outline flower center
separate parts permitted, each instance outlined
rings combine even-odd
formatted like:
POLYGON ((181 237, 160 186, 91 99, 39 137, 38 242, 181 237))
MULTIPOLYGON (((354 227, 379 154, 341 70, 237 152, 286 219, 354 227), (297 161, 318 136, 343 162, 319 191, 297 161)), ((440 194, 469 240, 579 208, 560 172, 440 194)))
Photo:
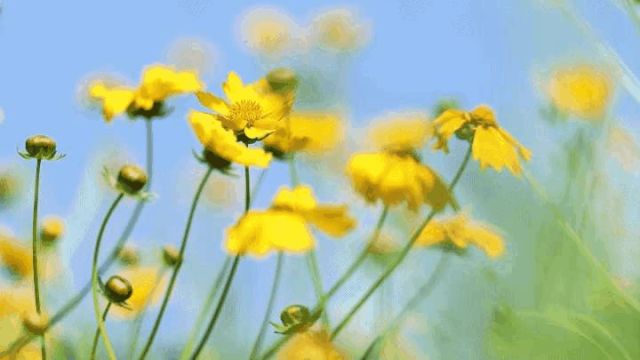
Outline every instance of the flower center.
POLYGON ((255 101, 251 100, 241 100, 241 101, 233 103, 230 108, 230 118, 235 122, 246 122, 246 127, 251 127, 258 120, 262 118, 262 109, 259 103, 255 101))

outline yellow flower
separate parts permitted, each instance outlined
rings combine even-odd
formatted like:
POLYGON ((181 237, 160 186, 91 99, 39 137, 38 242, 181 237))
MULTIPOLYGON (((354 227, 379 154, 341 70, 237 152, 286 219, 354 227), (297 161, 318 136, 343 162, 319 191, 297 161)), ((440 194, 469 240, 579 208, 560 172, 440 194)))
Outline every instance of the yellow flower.
POLYGON ((230 72, 222 87, 226 97, 226 101, 208 92, 198 92, 197 96, 201 104, 214 112, 217 118, 225 128, 245 136, 249 139, 261 139, 273 132, 278 128, 288 106, 285 98, 265 89, 266 85, 264 79, 252 84, 245 85, 235 72, 230 72))
POLYGON ((272 134, 264 139, 264 143, 267 148, 283 153, 291 153, 301 151, 312 153, 318 153, 327 151, 333 148, 342 140, 343 134, 343 129, 341 120, 336 114, 316 112, 295 112, 285 119, 277 130, 272 134))
POLYGON ((56 240, 63 236, 65 230, 65 226, 64 222, 61 217, 53 216, 49 216, 44 219, 41 226, 40 232, 40 236, 43 242, 51 242, 56 240))
POLYGON ((251 211, 245 215, 232 227, 227 232, 226 250, 231 254, 248 254, 258 257, 262 257, 273 251, 285 251, 293 253, 303 253, 315 247, 315 241, 309 227, 311 225, 333 237, 343 236, 355 227, 355 220, 348 215, 346 206, 338 206, 318 204, 311 189, 303 184, 293 189, 281 188, 274 199, 270 208, 266 210, 257 210, 251 211))
POLYGON ((613 95, 613 82, 610 75, 606 71, 597 68, 591 65, 582 64, 559 69, 554 72, 547 85, 547 92, 553 105, 562 112, 587 120, 601 120, 605 114, 613 95))
POLYGON ((472 148, 473 158, 478 161, 483 169, 489 166, 500 172, 504 166, 515 175, 521 174, 520 157, 527 161, 531 159, 531 152, 523 146, 505 130, 498 125, 493 110, 485 105, 480 105, 470 112, 453 109, 447 110, 434 121, 435 131, 437 142, 434 147, 448 152, 448 141, 454 134, 459 138, 472 141, 472 148))
POLYGON ((409 153, 423 147, 427 141, 433 134, 433 127, 425 114, 419 113, 400 113, 398 114, 392 114, 374 123, 369 130, 368 137, 376 148, 389 152, 398 153, 409 153))
POLYGON ((287 14, 277 9, 269 8, 257 8, 252 10, 244 16, 241 22, 241 36, 244 43, 252 50, 265 55, 274 56, 281 55, 292 46, 292 41, 294 37, 295 23, 287 14))
POLYGON ((30 248, 18 242, 18 240, 6 234, 0 233, 0 260, 5 267, 22 279, 31 275, 33 271, 32 262, 32 253, 30 248))
POLYGON ((406 202, 410 209, 416 210, 421 204, 425 203, 436 209, 442 209, 449 201, 449 194, 446 186, 433 170, 417 161, 413 156, 380 152, 376 153, 359 153, 352 156, 347 165, 347 172, 356 191, 362 195, 370 204, 380 199, 386 206, 394 206, 406 202))
POLYGON ((494 258, 501 256, 505 250, 504 242, 502 236, 487 226, 483 224, 471 222, 464 214, 460 214, 455 217, 443 220, 433 220, 422 230, 416 242, 416 246, 421 246, 426 247, 430 246, 451 244, 460 249, 466 249, 469 244, 475 245, 486 253, 489 257, 494 258))
POLYGON ((6 287, 0 288, 0 318, 3 318, 7 316, 16 315, 22 316, 23 314, 33 310, 33 289, 25 286, 21 286, 19 287, 12 287, 8 288, 6 287))
POLYGON ((142 75, 140 85, 136 88, 120 85, 114 85, 101 81, 96 81, 90 85, 89 90, 90 97, 100 102, 102 106, 103 116, 108 123, 113 117, 118 116, 126 112, 133 116, 138 115, 149 116, 155 114, 151 111, 169 97, 176 95, 195 92, 203 89, 203 85, 194 71, 178 71, 171 67, 163 65, 153 65, 146 68, 142 75))
POLYGON ((134 266, 123 270, 119 275, 128 280, 133 288, 132 296, 126 302, 129 308, 112 307, 112 313, 117 317, 125 319, 132 318, 138 315, 149 307, 155 305, 161 299, 166 287, 166 278, 161 276, 161 271, 158 267, 148 266, 140 267, 134 266))
POLYGON ((225 160, 248 166, 255 166, 264 168, 268 166, 271 160, 272 155, 259 148, 250 148, 240 143, 232 130, 225 129, 222 124, 215 115, 207 113, 195 111, 191 111, 188 116, 189 120, 197 138, 207 150, 225 160))
POLYGON ((295 335, 287 343, 280 351, 276 357, 280 360, 343 360, 347 357, 339 351, 331 342, 329 336, 324 332, 309 331, 295 335))
POLYGON ((345 51, 354 50, 364 44, 368 39, 369 31, 368 26, 357 19, 354 13, 347 9, 334 9, 317 15, 312 24, 312 35, 320 45, 338 51, 345 51))

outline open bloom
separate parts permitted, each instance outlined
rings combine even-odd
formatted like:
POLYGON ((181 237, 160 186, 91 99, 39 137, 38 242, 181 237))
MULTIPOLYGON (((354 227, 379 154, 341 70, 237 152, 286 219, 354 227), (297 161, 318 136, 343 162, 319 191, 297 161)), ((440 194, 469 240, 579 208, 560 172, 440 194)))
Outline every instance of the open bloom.
POLYGON ((250 148, 239 142, 233 131, 225 128, 215 115, 197 111, 192 111, 187 115, 196 136, 202 145, 210 152, 229 162, 233 162, 247 166, 267 167, 271 160, 272 155, 259 148, 250 148))
POLYGON ((341 360, 346 359, 345 355, 340 352, 331 342, 329 336, 325 332, 307 331, 303 333, 295 335, 280 351, 276 358, 280 360, 341 360))
POLYGON ((194 71, 178 71, 171 67, 163 65, 152 65, 145 69, 141 78, 140 85, 136 88, 123 85, 112 85, 102 81, 96 81, 89 86, 89 96, 101 103, 103 115, 107 122, 111 121, 113 117, 118 116, 126 112, 131 116, 143 115, 147 117, 158 115, 163 101, 172 96, 202 90, 204 86, 194 71))
POLYGON ((150 266, 135 266, 126 269, 120 273, 120 276, 128 280, 133 290, 130 297, 126 301, 126 309, 118 306, 112 308, 113 314, 117 317, 125 319, 135 317, 148 308, 156 304, 161 299, 166 287, 166 278, 161 276, 161 271, 158 267, 150 266))
POLYGON ((546 89, 549 97, 553 105, 559 110, 564 113, 572 115, 585 120, 601 120, 611 102, 613 91, 613 83, 610 75, 606 72, 591 65, 578 65, 556 70, 549 81, 546 89))
POLYGON ((318 204, 314 197, 312 190, 308 186, 300 185, 293 189, 281 188, 273 200, 271 207, 265 210, 255 210, 249 212, 227 231, 226 251, 232 254, 248 254, 258 257, 262 257, 272 251, 285 251, 293 253, 303 253, 315 247, 315 241, 310 229, 310 225, 331 236, 336 237, 342 236, 355 227, 355 220, 347 214, 347 206, 341 206, 318 204))
POLYGON ((416 246, 420 246, 427 247, 437 245, 452 245, 459 249, 466 249, 470 244, 476 246, 486 253, 489 257, 494 258, 501 256, 504 252, 505 248, 502 236, 486 225, 470 221, 463 213, 451 218, 442 220, 433 220, 423 229, 416 241, 416 246))
POLYGON ((473 158, 478 161, 483 169, 489 166, 500 172, 505 167, 514 174, 517 175, 521 173, 520 157, 526 161, 531 159, 531 152, 523 146, 510 134, 498 125, 493 110, 485 105, 481 105, 469 112, 455 109, 447 110, 434 120, 435 132, 437 140, 434 148, 448 151, 448 141, 454 134, 459 138, 471 141, 473 158))
POLYGON ((341 121, 337 115, 332 113, 312 112, 294 112, 285 119, 274 133, 264 139, 265 148, 282 153, 290 153, 302 151, 310 153, 320 153, 332 149, 342 140, 343 134, 343 129, 341 121))
POLYGON ((273 92, 265 90, 266 86, 264 79, 251 84, 244 84, 239 76, 234 72, 230 72, 222 87, 226 97, 226 101, 208 92, 198 92, 197 96, 201 104, 214 112, 216 117, 226 129, 229 129, 240 135, 244 135, 249 139, 262 139, 277 129, 288 108, 286 99, 273 92))

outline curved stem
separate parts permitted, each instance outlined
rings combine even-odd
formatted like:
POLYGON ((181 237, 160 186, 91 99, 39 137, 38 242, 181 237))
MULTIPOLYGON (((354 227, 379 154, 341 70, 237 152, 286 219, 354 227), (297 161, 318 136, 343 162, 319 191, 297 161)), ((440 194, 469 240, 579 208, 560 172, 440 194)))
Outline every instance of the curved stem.
POLYGON ((110 359, 115 360, 116 358, 115 353, 107 333, 106 328, 102 319, 99 306, 98 287, 98 272, 97 265, 99 257, 99 252, 103 236, 108 222, 117 206, 123 198, 124 194, 120 193, 113 202, 106 215, 100 227, 97 237, 94 250, 92 265, 92 281, 91 283, 94 311, 99 332, 104 342, 107 353, 110 359))
POLYGON ((282 266, 284 256, 282 252, 278 252, 276 263, 276 268, 274 273, 274 277, 271 289, 267 306, 263 320, 259 329, 257 337, 251 351, 249 359, 253 359, 256 357, 260 350, 273 308, 278 288, 280 283, 282 266))
POLYGON ((184 348, 180 357, 181 360, 186 360, 193 349, 194 344, 199 333, 203 325, 208 311, 212 306, 219 289, 221 288, 221 283, 231 264, 231 257, 226 257, 224 264, 217 274, 207 297, 196 319, 196 323, 191 332, 187 343, 184 348))
POLYGON ((145 318, 150 304, 153 299, 153 295, 157 290, 163 279, 168 268, 166 266, 162 266, 157 272, 157 282, 153 286, 149 294, 150 294, 149 298, 145 302, 141 311, 135 319, 133 326, 133 330, 130 338, 131 342, 129 346, 129 354, 128 358, 132 359, 135 355, 136 350, 142 327, 145 318))
MULTIPOLYGON (((92 360, 96 358, 98 341, 100 335, 99 328, 96 328, 96 329, 93 341, 90 359, 92 359, 92 360)), ((109 311, 112 304, 111 302, 108 302, 106 306, 102 316, 102 321, 104 322, 105 321, 109 311)))
POLYGON ((192 202, 179 250, 179 257, 181 260, 175 265, 159 311, 156 318, 151 332, 147 340, 139 358, 140 360, 145 359, 153 344, 161 322, 172 294, 179 272, 184 260, 184 255, 188 241, 190 231, 194 216, 200 197, 213 170, 213 168, 209 167, 199 185, 192 202))
MULTIPOLYGON (((42 159, 36 159, 36 167, 33 208, 32 225, 32 265, 34 288, 34 295, 36 310, 37 314, 41 314, 42 310, 41 304, 39 279, 38 254, 39 245, 37 233, 38 219, 39 191, 41 165, 42 159)), ((46 350, 46 344, 44 333, 41 337, 41 355, 43 360, 47 359, 46 350)))
MULTIPOLYGON (((422 231, 438 212, 438 210, 432 209, 427 217, 413 234, 409 241, 401 251, 398 257, 390 264, 376 281, 369 288, 365 293, 357 302, 338 325, 331 333, 330 338, 333 339, 340 334, 341 330, 346 326, 361 307, 375 291, 395 270, 403 261, 409 253, 422 231)), ((468 163, 471 155, 471 146, 470 144, 464 159, 449 186, 449 192, 452 192, 458 182, 468 163)))
MULTIPOLYGON (((116 244, 112 249, 108 256, 99 268, 98 272, 101 274, 108 270, 113 263, 117 260, 119 253, 136 226, 144 208, 146 203, 144 200, 139 200, 116 244)), ((87 294, 91 291, 91 278, 86 284, 51 317, 47 326, 46 331, 61 321, 79 305, 87 294)), ((148 178, 146 188, 150 190, 150 186, 153 176, 153 142, 152 121, 147 121, 146 134, 146 148, 147 152, 146 157, 146 170, 148 178)), ((36 337, 32 334, 27 332, 17 339, 5 350, 0 353, 0 357, 6 356, 17 352, 32 341, 36 337)))
MULTIPOLYGON (((324 289, 321 278, 317 257, 315 249, 313 249, 306 254, 307 266, 311 279, 316 297, 316 301, 320 302, 323 298, 324 294, 324 289)), ((327 328, 331 327, 330 326, 328 315, 323 311, 321 314, 321 318, 323 325, 327 328)))

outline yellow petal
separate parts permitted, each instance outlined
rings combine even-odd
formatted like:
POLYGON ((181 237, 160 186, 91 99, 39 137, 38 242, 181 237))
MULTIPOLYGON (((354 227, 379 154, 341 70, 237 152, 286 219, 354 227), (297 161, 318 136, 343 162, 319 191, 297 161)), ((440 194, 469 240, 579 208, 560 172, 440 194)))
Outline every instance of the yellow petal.
POLYGON ((141 98, 147 99, 153 102, 162 101, 170 96, 187 93, 191 93, 202 90, 204 86, 194 71, 178 71, 169 66, 161 65, 153 65, 146 68, 143 73, 140 86, 138 90, 139 96, 141 98))
MULTIPOLYGON (((472 146, 473 158, 480 163, 481 168, 485 168, 489 166, 493 168, 497 171, 501 171, 503 167, 507 167, 515 176, 521 174, 521 168, 518 156, 518 150, 511 141, 502 134, 498 128, 492 127, 481 127, 476 128, 472 146)), ((528 157, 531 154, 525 153, 528 157)))
POLYGON ((335 237, 340 237, 345 235, 356 227, 356 220, 348 214, 348 207, 345 205, 339 206, 321 205, 310 211, 305 213, 304 214, 305 219, 320 230, 329 235, 335 237))
POLYGON ((482 225, 477 224, 475 225, 469 225, 466 230, 469 241, 477 246, 486 253, 489 257, 494 258, 498 257, 504 254, 505 248, 504 242, 502 238, 499 234, 487 227, 482 225))
POLYGON ((301 212, 313 210, 317 205, 317 203, 312 190, 309 186, 303 185, 299 185, 292 189, 285 187, 281 187, 272 201, 272 208, 276 208, 296 212, 301 212))
POLYGON ((433 134, 433 128, 427 116, 422 113, 401 113, 389 115, 383 119, 376 121, 370 129, 368 136, 374 145, 379 149, 394 152, 410 152, 422 148, 426 142, 433 134))
POLYGON ((343 354, 332 344, 328 335, 323 332, 311 331, 307 331, 293 336, 281 349, 277 356, 277 360, 344 360, 348 358, 343 354))
POLYGON ((466 123, 469 121, 465 113, 461 110, 449 109, 444 112, 432 122, 435 129, 435 134, 438 140, 434 147, 441 150, 448 151, 447 143, 451 136, 466 123))
POLYGON ((416 241, 416 246, 422 246, 427 247, 447 241, 447 236, 445 226, 441 222, 436 220, 432 220, 431 222, 426 225, 419 235, 416 241))
POLYGON ((223 100, 208 92, 198 91, 196 95, 199 101, 202 105, 219 114, 223 116, 228 116, 228 106, 223 100))
POLYGON ((222 85, 225 95, 230 102, 233 103, 242 98, 246 96, 247 90, 243 83, 241 79, 236 72, 231 71, 228 75, 226 80, 222 85))
POLYGON ((120 86, 114 87, 109 87, 102 82, 99 81, 92 84, 89 89, 89 93, 90 97, 101 102, 103 115, 107 122, 111 121, 113 117, 120 115, 126 111, 134 99, 135 91, 129 88, 120 86))

